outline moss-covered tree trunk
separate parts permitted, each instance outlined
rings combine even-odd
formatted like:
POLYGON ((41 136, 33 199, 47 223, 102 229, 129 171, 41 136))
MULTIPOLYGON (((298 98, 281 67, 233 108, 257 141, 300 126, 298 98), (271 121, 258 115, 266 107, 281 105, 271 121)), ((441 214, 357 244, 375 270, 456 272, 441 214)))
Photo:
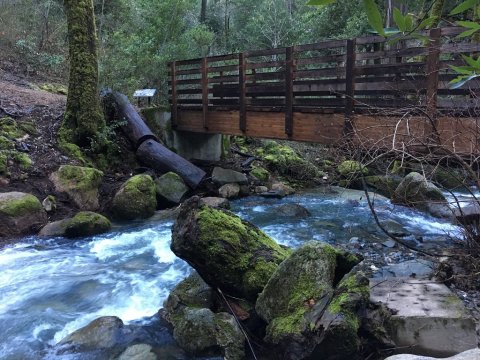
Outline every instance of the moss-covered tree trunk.
POLYGON ((94 15, 93 0, 64 0, 67 17, 70 65, 70 72, 67 105, 64 120, 60 132, 60 141, 68 143, 74 143, 80 146, 90 145, 92 139, 98 140, 97 134, 104 128, 105 124, 100 105, 100 101, 98 93, 98 73, 97 40, 94 15))
POLYGON ((429 16, 435 18, 435 19, 430 28, 434 28, 438 27, 440 21, 442 16, 445 3, 445 0, 435 0, 435 1, 432 7, 429 16))

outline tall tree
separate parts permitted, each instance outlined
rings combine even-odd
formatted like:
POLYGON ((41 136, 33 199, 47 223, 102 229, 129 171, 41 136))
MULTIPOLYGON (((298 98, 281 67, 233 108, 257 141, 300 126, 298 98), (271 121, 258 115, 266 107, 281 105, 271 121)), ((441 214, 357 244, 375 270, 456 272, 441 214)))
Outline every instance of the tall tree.
POLYGON ((200 22, 203 23, 206 21, 207 4, 207 0, 201 0, 201 7, 200 18, 200 22))
POLYGON ((98 133, 102 131, 105 126, 105 122, 102 114, 98 92, 98 73, 97 42, 93 0, 64 0, 67 17, 70 65, 69 87, 65 117, 60 132, 61 141, 76 144, 80 146, 86 146, 91 145, 91 141, 98 138, 98 133))

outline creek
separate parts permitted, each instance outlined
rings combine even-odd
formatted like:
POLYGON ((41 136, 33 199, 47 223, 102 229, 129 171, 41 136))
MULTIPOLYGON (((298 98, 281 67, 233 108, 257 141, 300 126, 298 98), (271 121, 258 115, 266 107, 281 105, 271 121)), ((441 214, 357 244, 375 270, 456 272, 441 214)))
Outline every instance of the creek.
MULTIPOLYGON (((113 315, 120 317, 125 323, 148 323, 153 315, 160 309, 171 288, 190 272, 190 267, 170 251, 171 227, 174 219, 168 218, 118 227, 112 232, 99 236, 72 241, 63 238, 45 239, 31 236, 0 250, 0 359, 16 360, 37 359, 73 359, 73 357, 55 355, 51 347, 70 333, 100 316, 113 315)), ((335 244, 345 244, 359 239, 367 243, 382 243, 388 239, 375 224, 364 197, 361 192, 345 190, 338 193, 311 191, 281 199, 269 199, 258 197, 250 197, 232 202, 232 211, 257 225, 281 244, 296 247, 308 240, 317 240, 335 244), (311 216, 299 219, 279 216, 275 208, 284 203, 296 203, 310 210, 311 216)), ((460 230, 456 226, 410 209, 391 205, 386 199, 376 198, 375 206, 381 219, 395 220, 408 232, 412 241, 425 248, 450 246, 450 237, 459 236, 460 230)), ((378 255, 386 261, 400 261, 405 258, 401 252, 387 248, 388 252, 378 255)))

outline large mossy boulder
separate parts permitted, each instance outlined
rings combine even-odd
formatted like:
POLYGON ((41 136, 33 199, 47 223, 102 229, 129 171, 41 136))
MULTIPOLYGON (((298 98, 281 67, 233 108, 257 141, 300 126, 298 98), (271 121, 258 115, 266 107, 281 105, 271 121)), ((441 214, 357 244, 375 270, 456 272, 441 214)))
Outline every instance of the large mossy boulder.
POLYGON ((124 183, 114 197, 112 204, 112 212, 115 217, 122 220, 146 219, 153 216, 157 206, 156 193, 156 186, 151 176, 142 174, 132 177, 124 183))
POLYGON ((157 195, 163 198, 172 203, 180 203, 182 199, 189 189, 185 184, 183 180, 180 176, 173 172, 169 172, 159 177, 155 182, 157 195))
POLYGON ((30 194, 19 192, 9 192, 7 193, 0 193, 0 237, 18 236, 35 232, 46 223, 47 219, 46 213, 37 197, 30 194))
POLYGON ((336 285, 342 277, 350 271, 361 259, 353 255, 319 242, 309 242, 297 250, 278 267, 259 296, 255 307, 257 312, 267 323, 265 341, 286 359, 304 359, 315 353, 320 353, 320 349, 325 352, 320 358, 331 359, 326 340, 340 338, 347 335, 351 337, 348 344, 339 345, 338 354, 342 359, 358 350, 359 342, 357 333, 360 323, 357 310, 366 304, 364 296, 360 298, 355 294, 361 289, 368 300, 368 281, 359 282, 354 275, 336 285))
POLYGON ((279 264, 290 254, 290 250, 284 248, 252 224, 241 219, 229 211, 201 205, 199 197, 193 197, 183 204, 179 215, 173 229, 171 249, 175 254, 189 263, 209 285, 215 288, 219 288, 228 294, 251 300, 255 300, 279 264))
POLYGON ((451 210, 449 210, 446 199, 442 192, 432 183, 426 180, 424 176, 416 172, 411 172, 404 178, 395 191, 392 197, 392 202, 398 204, 414 207, 420 210, 428 212, 434 216, 441 217, 449 217, 453 216, 451 210))
POLYGON ((365 176, 364 179, 368 187, 373 188, 375 192, 380 194, 386 197, 391 198, 400 183, 401 183, 402 179, 401 177, 394 175, 373 175, 369 176, 365 176))
POLYGON ((57 191, 66 193, 79 209, 84 210, 96 210, 99 208, 98 195, 98 191, 103 179, 103 172, 93 168, 68 165, 62 165, 58 170, 50 175, 50 179, 53 183, 57 191))

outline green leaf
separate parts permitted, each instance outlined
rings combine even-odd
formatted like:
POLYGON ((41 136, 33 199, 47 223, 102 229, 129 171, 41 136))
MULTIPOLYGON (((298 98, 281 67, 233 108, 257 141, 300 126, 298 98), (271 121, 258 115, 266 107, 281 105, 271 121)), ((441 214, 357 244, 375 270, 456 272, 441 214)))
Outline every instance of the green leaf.
POLYGON ((459 34, 456 38, 461 38, 468 37, 472 35, 478 31, 478 29, 471 29, 466 31, 465 31, 459 34))
POLYGON ((468 76, 472 74, 472 70, 474 70, 470 67, 462 66, 456 66, 450 65, 451 68, 458 74, 468 75, 468 76))
POLYGON ((323 6, 331 4, 336 2, 338 0, 309 0, 307 4, 307 5, 318 6, 323 6))
POLYGON ((476 22, 468 21, 457 21, 457 24, 463 27, 480 30, 480 24, 476 22))
POLYGON ((397 26, 400 31, 405 32, 406 30, 405 21, 405 17, 404 17, 399 9, 395 7, 393 11, 393 18, 397 26))
POLYGON ((420 30, 431 27, 435 21, 437 19, 434 17, 429 17, 427 18, 426 18, 419 24, 418 29, 420 30))
POLYGON ((407 14, 405 17, 405 23, 406 31, 412 31, 414 28, 414 20, 412 15, 411 14, 407 14))
POLYGON ((364 5, 369 23, 375 31, 377 31, 380 35, 386 37, 385 32, 383 26, 383 21, 382 16, 374 0, 363 0, 364 5))
POLYGON ((462 57, 467 63, 469 65, 473 68, 480 69, 480 56, 479 56, 476 61, 472 56, 467 56, 462 54, 462 57))
POLYGON ((464 12, 471 8, 475 7, 479 2, 479 0, 466 0, 466 1, 462 3, 453 9, 450 13, 450 15, 456 15, 460 13, 464 12))

